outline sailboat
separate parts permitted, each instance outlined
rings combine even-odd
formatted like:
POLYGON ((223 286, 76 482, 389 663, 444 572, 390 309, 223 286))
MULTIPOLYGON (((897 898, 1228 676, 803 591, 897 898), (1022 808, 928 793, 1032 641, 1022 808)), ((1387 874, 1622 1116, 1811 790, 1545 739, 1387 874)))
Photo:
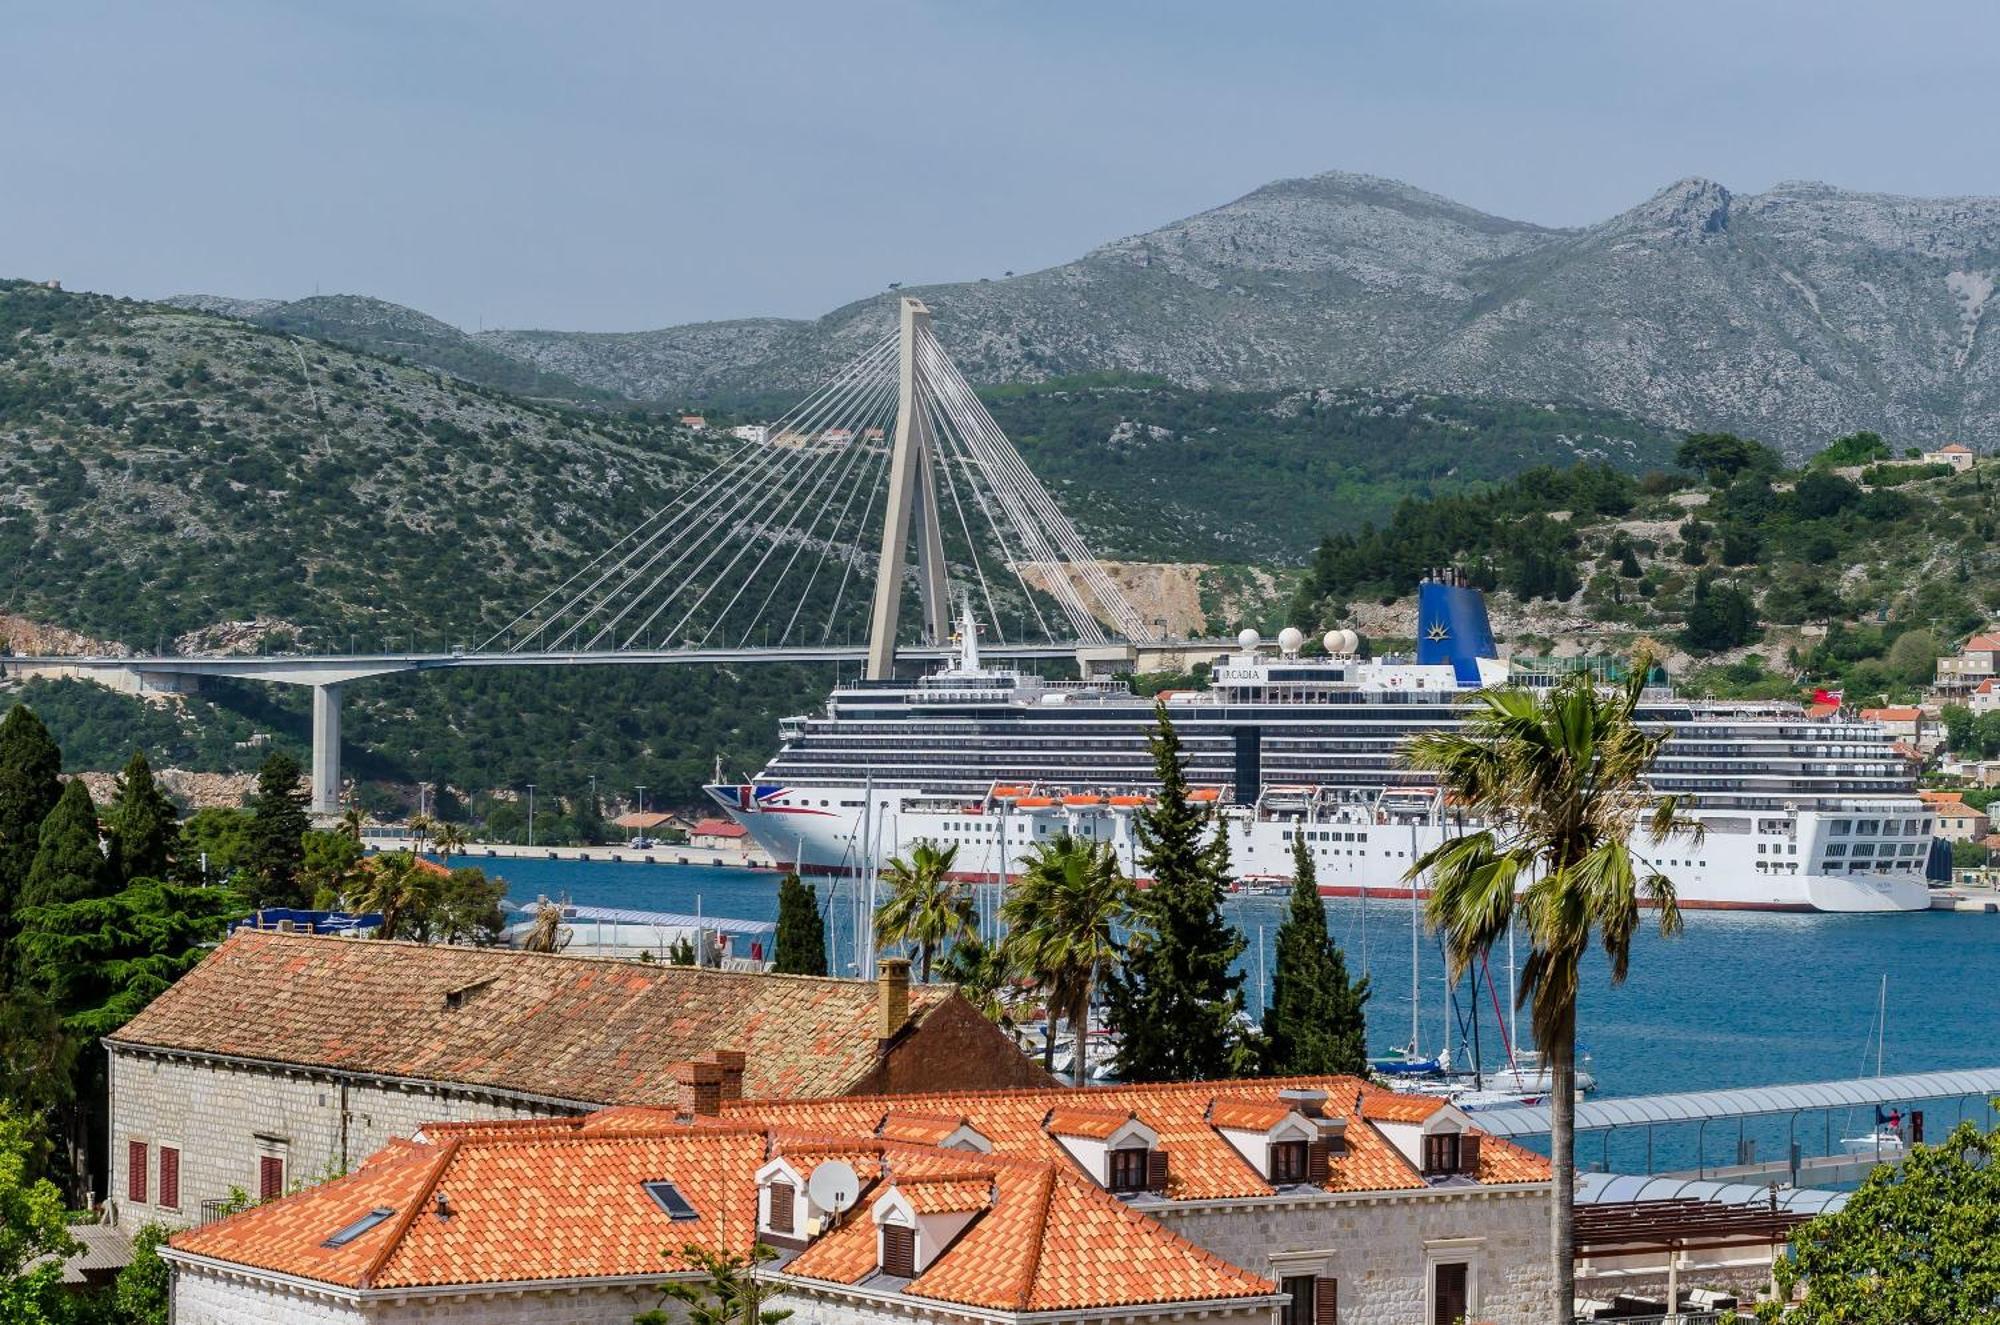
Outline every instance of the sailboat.
MULTIPOLYGON (((1849 1155, 1880 1160, 1900 1157, 1907 1148, 1901 1130, 1901 1112, 1893 1108, 1886 1112, 1878 1103, 1874 1109, 1874 1126, 1865 1134, 1840 1138, 1842 1149, 1849 1155)), ((1878 996, 1878 1007, 1875 1019, 1876 1078, 1883 1075, 1886 1022, 1886 972, 1882 975, 1878 996)))

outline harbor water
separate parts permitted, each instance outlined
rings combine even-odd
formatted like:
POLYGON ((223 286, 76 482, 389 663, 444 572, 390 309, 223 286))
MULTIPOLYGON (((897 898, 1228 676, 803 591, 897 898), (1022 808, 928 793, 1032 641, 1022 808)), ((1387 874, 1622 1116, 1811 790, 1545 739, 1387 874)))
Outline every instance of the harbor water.
MULTIPOLYGON (((1701 911, 1687 913, 1684 934, 1668 940, 1646 927, 1635 940, 1629 980, 1614 988, 1601 950, 1587 959, 1579 1026, 1602 1097, 1702 1090, 1865 1076, 1876 1073, 1876 1010, 1880 981, 1887 976, 1887 1018, 1881 1041, 1881 1070, 1887 1074, 2000 1065, 2000 921, 1943 912, 1849 915, 1701 911)), ((778 875, 740 868, 465 858, 505 878, 514 901, 546 896, 579 904, 774 920, 778 875)), ((1409 1042, 1411 1027, 1411 912, 1408 902, 1327 899, 1329 925, 1353 972, 1372 981, 1367 1010, 1371 1053, 1387 1054, 1409 1042)), ((1442 957, 1434 937, 1419 933, 1420 1050, 1435 1053, 1449 1030, 1455 1055, 1463 1056, 1471 988, 1462 981, 1447 1004, 1442 957)), ((1873 1125, 1867 1111, 1747 1124, 1742 1135, 1760 1159, 1780 1159, 1795 1138, 1809 1155, 1873 1125)), ((1226 904, 1251 944, 1243 959, 1248 1009, 1258 1014, 1286 903, 1284 896, 1239 896, 1226 904)), ((1653 1139, 1653 1168, 1692 1168, 1737 1160, 1738 1128, 1732 1121, 1696 1137, 1692 1128, 1663 1129, 1653 1139)), ((1509 988, 1502 952, 1495 952, 1491 989, 1479 987, 1480 1042, 1487 1065, 1504 1061, 1503 1031, 1509 988)), ((840 969, 854 961, 855 881, 816 883, 840 969)), ((1596 1137, 1579 1138, 1579 1163, 1644 1172, 1646 1137, 1622 1133, 1607 1150, 1596 1137)), ((1933 1139, 1957 1119, 1954 1105, 1926 1119, 1933 1139)), ((981 916, 991 916, 995 889, 982 889, 981 916)), ((1522 1037, 1532 1042, 1525 1008, 1519 1018, 1522 1037)), ((1991 1118, 1975 1101, 1967 1116, 1991 1118)))

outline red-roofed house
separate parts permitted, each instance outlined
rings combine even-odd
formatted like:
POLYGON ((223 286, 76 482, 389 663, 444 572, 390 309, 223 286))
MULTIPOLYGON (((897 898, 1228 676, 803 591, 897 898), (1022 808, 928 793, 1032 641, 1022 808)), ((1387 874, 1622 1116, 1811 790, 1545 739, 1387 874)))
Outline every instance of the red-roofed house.
POLYGON ((1922 462, 1928 464, 1942 464, 1947 465, 1960 472, 1971 469, 1976 459, 1976 453, 1963 444, 1952 443, 1935 450, 1922 453, 1922 462))
POLYGON ((1991 830, 1991 822, 1987 813, 1957 800, 1935 803, 1930 808, 1936 812, 1935 836, 1948 842, 1976 842, 1985 838, 1991 830))
POLYGON ((1895 739, 1904 741, 1920 749, 1925 748, 1929 731, 1929 724, 1923 710, 1913 705, 1861 709, 1859 715, 1862 720, 1879 724, 1895 739))
POLYGON ((1976 716, 2000 709, 2000 681, 1993 677, 1987 677, 1974 686, 1966 699, 1967 705, 1976 716))
POLYGON ((1934 687, 1940 698, 1948 702, 1965 702, 1982 681, 2000 675, 2000 631, 1988 631, 1973 635, 1962 647, 1957 655, 1938 659, 1934 687))
POLYGON ((1446 1101, 1394 1095, 1349 1076, 1095 1088, 982 1091, 841 1101, 738 1101, 668 1110, 619 1109, 565 1119, 433 1124, 382 1151, 352 1175, 175 1237, 164 1254, 175 1267, 176 1325, 230 1325, 249 1320, 335 1325, 473 1320, 525 1325, 620 1325, 655 1302, 657 1281, 684 1273, 683 1246, 743 1255, 759 1240, 779 1253, 757 1271, 775 1306, 822 1325, 1083 1325, 1206 1320, 1224 1325, 1442 1325, 1467 1318, 1516 1325, 1547 1318, 1548 1162, 1489 1135, 1446 1101))
POLYGON ((877 982, 773 975, 499 949, 317 937, 241 929, 105 1043, 110 1055, 111 1199, 125 1223, 192 1223, 238 1188, 263 1198, 344 1170, 391 1140, 437 1119, 532 1119, 580 1114, 608 1106, 673 1106, 694 1092, 706 1098, 936 1090, 943 1087, 1047 1084, 1047 1075, 952 986, 911 984, 906 960, 885 959, 877 982))
POLYGON ((702 818, 696 822, 689 831, 689 844, 694 847, 708 849, 741 849, 746 843, 748 832, 742 825, 723 818, 702 818))

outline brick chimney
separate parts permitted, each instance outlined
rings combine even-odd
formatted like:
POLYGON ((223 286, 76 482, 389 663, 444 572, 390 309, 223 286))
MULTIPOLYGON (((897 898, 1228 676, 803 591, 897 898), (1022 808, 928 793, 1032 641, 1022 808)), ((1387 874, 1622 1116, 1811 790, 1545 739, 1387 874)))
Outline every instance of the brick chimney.
POLYGON ((720 1070, 719 1096, 722 1101, 735 1101, 743 1098, 743 1078, 748 1056, 743 1051, 717 1049, 710 1055, 720 1070))
POLYGON ((678 1087, 677 1098, 678 1112, 685 1116, 712 1116, 718 1114, 722 1095, 723 1069, 714 1062, 675 1062, 670 1068, 678 1087))
POLYGON ((906 958, 885 956, 878 961, 877 1039, 885 1042, 894 1037, 908 1021, 910 1005, 909 976, 910 961, 906 958))

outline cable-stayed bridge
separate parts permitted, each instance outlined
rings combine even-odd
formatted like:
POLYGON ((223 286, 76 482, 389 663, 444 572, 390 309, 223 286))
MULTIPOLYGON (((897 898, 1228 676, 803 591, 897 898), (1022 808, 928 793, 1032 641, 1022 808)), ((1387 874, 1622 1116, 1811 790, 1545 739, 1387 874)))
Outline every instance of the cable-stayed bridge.
MULTIPOLYGON (((1164 644, 1103 568, 936 340, 925 305, 904 297, 897 331, 860 351, 842 370, 773 423, 738 431, 701 472, 616 543, 475 644, 436 653, 20 657, 0 661, 16 675, 87 674, 129 690, 186 692, 212 676, 313 687, 313 810, 337 813, 340 782, 340 701, 346 683, 397 672, 486 667, 778 662, 856 662, 872 680, 891 677, 898 660, 938 659, 950 655, 956 604, 981 621, 983 656, 1003 659, 1076 658, 1082 665, 1128 666, 1164 644)), ((1173 655, 1212 651, 1200 641, 1171 645, 1173 655)))

